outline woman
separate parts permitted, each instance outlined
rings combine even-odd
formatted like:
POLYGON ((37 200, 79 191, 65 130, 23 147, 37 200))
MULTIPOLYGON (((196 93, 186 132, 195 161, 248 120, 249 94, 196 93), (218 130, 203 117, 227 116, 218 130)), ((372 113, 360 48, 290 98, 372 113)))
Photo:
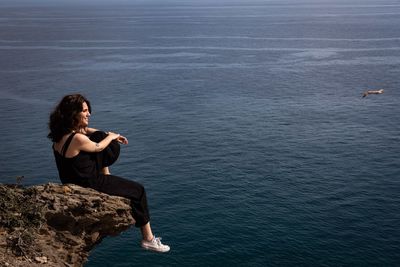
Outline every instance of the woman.
POLYGON ((110 174, 108 167, 115 162, 119 154, 119 143, 124 144, 128 144, 128 139, 119 134, 111 132, 105 133, 88 127, 91 110, 90 102, 83 96, 79 94, 72 94, 64 97, 51 114, 49 124, 50 132, 48 136, 53 142, 53 150, 60 178, 63 184, 69 183, 92 188, 96 190, 107 194, 129 198, 131 201, 133 216, 136 222, 135 226, 140 227, 142 235, 141 246, 146 249, 158 252, 168 252, 170 247, 161 243, 161 238, 156 238, 153 234, 150 225, 150 219, 144 187, 139 183, 116 176, 110 174))

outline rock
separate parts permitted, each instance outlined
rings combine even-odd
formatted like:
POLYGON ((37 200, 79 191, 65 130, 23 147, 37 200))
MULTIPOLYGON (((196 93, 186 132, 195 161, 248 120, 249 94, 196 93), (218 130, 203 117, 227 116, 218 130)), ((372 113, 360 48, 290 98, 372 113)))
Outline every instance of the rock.
POLYGON ((47 257, 43 256, 41 257, 35 257, 34 260, 39 263, 43 264, 47 263, 47 257))
POLYGON ((88 188, 84 188, 74 185, 64 185, 50 183, 26 188, 0 184, 0 263, 6 263, 10 266, 82 266, 85 262, 91 249, 105 237, 116 235, 132 226, 135 222, 132 217, 130 204, 128 199, 104 194, 88 188))

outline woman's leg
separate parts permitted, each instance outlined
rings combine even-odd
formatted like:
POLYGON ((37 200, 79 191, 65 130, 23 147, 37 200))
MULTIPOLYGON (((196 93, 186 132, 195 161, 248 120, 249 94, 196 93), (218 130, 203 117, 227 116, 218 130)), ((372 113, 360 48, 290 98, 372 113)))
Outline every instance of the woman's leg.
MULTIPOLYGON (((108 175, 110 174, 109 167, 111 165, 117 160, 120 152, 120 146, 118 142, 114 140, 106 147, 103 151, 96 153, 96 159, 98 170, 99 173, 108 175)), ((101 131, 96 131, 89 136, 90 140, 91 140, 95 142, 99 142, 104 139, 107 135, 105 132, 101 131)))
POLYGON ((89 180, 90 187, 96 190, 110 195, 114 195, 129 198, 131 201, 133 217, 136 221, 135 226, 141 228, 142 237, 141 246, 145 249, 160 252, 169 252, 170 247, 161 243, 161 238, 157 238, 153 235, 150 224, 150 216, 148 211, 146 194, 144 188, 141 184, 117 176, 109 175, 99 175, 99 177, 95 179, 89 180))
MULTIPOLYGON (((89 180, 89 187, 101 192, 111 195, 119 196, 124 197, 130 199, 132 208, 132 213, 134 218, 136 222, 135 227, 143 227, 150 221, 150 217, 148 209, 146 193, 144 187, 140 184, 134 181, 128 180, 117 176, 111 175, 99 175, 98 178, 92 179, 89 180)), ((145 234, 150 233, 146 228, 144 232, 145 234)))
POLYGON ((111 174, 109 168, 110 167, 103 167, 101 171, 102 174, 106 175, 110 175, 111 174))
POLYGON ((146 223, 148 224, 143 225, 140 229, 141 229, 142 237, 143 240, 149 241, 153 240, 154 236, 151 229, 150 222, 146 223))
POLYGON ((114 195, 129 198, 131 201, 133 217, 136 221, 135 226, 140 227, 142 236, 141 246, 145 249, 160 252, 169 252, 170 247, 161 243, 161 238, 157 238, 153 235, 150 224, 150 218, 147 206, 147 200, 144 188, 141 184, 117 176, 109 175, 101 175, 96 179, 89 180, 90 187, 96 190, 110 195, 114 195))

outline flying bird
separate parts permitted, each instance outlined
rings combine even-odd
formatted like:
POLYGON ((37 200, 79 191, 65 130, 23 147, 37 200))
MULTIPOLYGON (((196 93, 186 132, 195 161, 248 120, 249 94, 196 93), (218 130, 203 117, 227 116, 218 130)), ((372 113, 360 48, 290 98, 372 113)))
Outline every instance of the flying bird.
POLYGON ((369 90, 364 92, 362 97, 365 97, 369 95, 370 94, 380 94, 384 93, 384 89, 381 89, 377 90, 369 90))

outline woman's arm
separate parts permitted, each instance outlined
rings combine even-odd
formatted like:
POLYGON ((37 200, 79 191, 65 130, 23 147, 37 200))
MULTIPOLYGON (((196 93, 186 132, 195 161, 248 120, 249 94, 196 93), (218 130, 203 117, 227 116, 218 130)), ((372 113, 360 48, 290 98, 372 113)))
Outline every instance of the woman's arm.
MULTIPOLYGON (((86 127, 87 128, 83 128, 81 132, 83 134, 89 136, 93 133, 100 130, 98 130, 98 129, 86 127)), ((115 139, 117 141, 122 144, 128 144, 128 139, 125 137, 121 135, 119 137, 115 139)), ((107 132, 108 135, 111 132, 107 132)))
POLYGON ((97 143, 89 139, 89 137, 84 134, 76 134, 77 148, 78 150, 88 152, 99 152, 103 150, 110 144, 112 140, 117 140, 122 138, 120 138, 120 134, 109 132, 107 136, 101 141, 97 143))

